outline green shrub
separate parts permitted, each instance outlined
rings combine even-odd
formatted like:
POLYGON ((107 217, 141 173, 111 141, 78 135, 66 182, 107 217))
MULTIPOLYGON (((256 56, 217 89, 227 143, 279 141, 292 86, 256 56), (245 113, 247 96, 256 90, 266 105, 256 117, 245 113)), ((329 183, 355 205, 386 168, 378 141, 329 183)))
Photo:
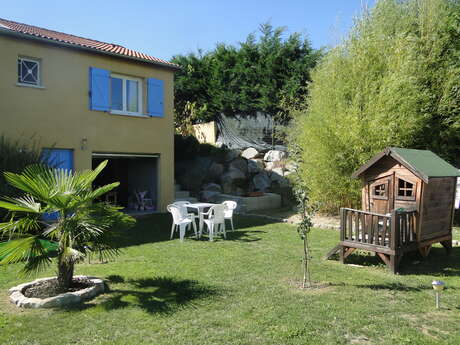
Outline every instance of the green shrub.
POLYGON ((210 144, 205 144, 199 143, 197 139, 193 135, 185 136, 179 135, 175 135, 175 148, 174 146, 175 154, 175 161, 191 160, 198 156, 205 157, 210 157, 219 162, 223 161, 228 150, 224 148, 220 148, 210 144))
POLYGON ((3 172, 7 171, 15 173, 19 173, 23 171, 26 166, 38 163, 41 161, 41 154, 39 146, 31 139, 27 141, 13 140, 6 138, 3 134, 0 137, 0 195, 12 197, 17 195, 18 191, 6 182, 3 175, 3 172))
POLYGON ((456 0, 379 0, 371 11, 363 14, 343 43, 329 52, 313 72, 308 101, 296 114, 296 119, 290 133, 291 145, 300 148, 302 178, 309 186, 311 202, 319 203, 321 211, 336 213, 341 206, 360 207, 360 182, 349 178, 352 173, 375 154, 388 146, 394 146, 429 149, 455 164, 459 164, 460 148, 460 2, 456 0))
POLYGON ((198 141, 195 137, 191 135, 187 136, 184 136, 177 134, 174 137, 174 152, 176 161, 186 160, 197 155, 199 151, 199 147, 200 143, 198 141))

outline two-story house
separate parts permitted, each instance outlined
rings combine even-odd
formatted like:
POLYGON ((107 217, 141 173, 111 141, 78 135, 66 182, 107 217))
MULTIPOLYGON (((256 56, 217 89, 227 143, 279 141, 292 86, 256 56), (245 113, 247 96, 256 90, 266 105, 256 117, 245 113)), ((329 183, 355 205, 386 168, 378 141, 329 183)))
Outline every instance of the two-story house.
POLYGON ((152 199, 154 209, 164 211, 167 204, 174 199, 174 162, 173 87, 174 73, 178 66, 169 62, 114 44, 89 39, 6 20, 0 18, 0 133, 10 138, 34 138, 56 165, 65 168, 79 170, 95 167, 100 161, 108 159, 109 163, 96 183, 101 184, 120 180, 121 184, 112 197, 120 205, 130 207, 137 191, 147 191, 148 198, 152 199))

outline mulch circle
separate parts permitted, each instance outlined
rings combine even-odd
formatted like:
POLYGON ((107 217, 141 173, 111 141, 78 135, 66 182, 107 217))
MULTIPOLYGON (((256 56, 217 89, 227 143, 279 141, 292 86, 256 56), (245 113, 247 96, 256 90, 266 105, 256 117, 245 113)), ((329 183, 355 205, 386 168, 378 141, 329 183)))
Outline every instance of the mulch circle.
POLYGON ((83 278, 74 278, 71 287, 68 289, 62 289, 58 287, 57 283, 57 279, 50 280, 46 281, 42 281, 38 282, 31 286, 27 288, 23 291, 24 296, 30 298, 40 298, 42 299, 56 296, 63 293, 79 291, 90 287, 94 285, 89 279, 83 278))

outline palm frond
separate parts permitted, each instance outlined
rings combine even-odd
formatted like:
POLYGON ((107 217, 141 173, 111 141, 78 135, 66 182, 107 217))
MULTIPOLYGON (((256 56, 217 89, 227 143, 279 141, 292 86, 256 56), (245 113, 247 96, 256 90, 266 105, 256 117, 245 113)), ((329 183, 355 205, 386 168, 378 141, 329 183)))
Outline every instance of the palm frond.
POLYGON ((13 238, 17 235, 31 234, 38 233, 42 227, 42 223, 38 217, 26 217, 21 218, 17 219, 13 219, 8 222, 0 223, 0 234, 8 237, 9 238, 13 238))
POLYGON ((103 186, 100 187, 94 190, 89 190, 85 192, 80 194, 79 196, 80 197, 75 199, 74 204, 75 208, 78 205, 83 205, 93 200, 94 200, 108 192, 119 186, 120 185, 119 181, 114 183, 103 186))
MULTIPOLYGON (((49 257, 47 248, 42 243, 37 236, 31 236, 25 238, 17 239, 4 242, 0 248, 0 265, 7 264, 16 263, 22 261, 28 262, 32 260, 37 257, 42 257, 48 261, 48 263, 52 261, 49 257)), ((32 269, 38 269, 42 267, 42 264, 39 266, 32 266, 32 269)), ((40 261, 43 263, 45 261, 40 261)))
POLYGON ((49 199, 53 189, 53 169, 52 169, 40 164, 35 164, 25 168, 23 172, 19 174, 8 172, 4 173, 5 178, 9 184, 31 195, 39 200, 47 201, 49 199))
POLYGON ((108 162, 108 160, 105 160, 99 164, 94 170, 87 170, 75 173, 75 178, 79 185, 90 187, 94 181, 103 169, 104 169, 108 162))
POLYGON ((4 200, 0 200, 0 207, 8 210, 9 211, 17 212, 38 213, 42 212, 40 203, 35 201, 35 199, 30 195, 26 195, 24 196, 15 198, 11 198, 5 197, 4 200))

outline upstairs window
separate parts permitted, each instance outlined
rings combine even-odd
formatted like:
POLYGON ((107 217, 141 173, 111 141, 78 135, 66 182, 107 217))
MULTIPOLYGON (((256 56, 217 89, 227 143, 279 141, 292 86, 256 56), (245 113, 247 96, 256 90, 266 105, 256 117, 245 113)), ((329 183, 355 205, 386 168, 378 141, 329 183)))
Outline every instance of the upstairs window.
POLYGON ((397 199, 406 200, 415 200, 415 184, 407 181, 400 178, 398 178, 397 191, 397 199))
POLYGON ((40 86, 40 61, 35 59, 25 58, 20 57, 18 60, 18 83, 23 85, 40 86))
POLYGON ((91 110, 108 112, 119 115, 128 115, 146 117, 164 117, 164 81, 159 79, 151 78, 144 79, 115 74, 108 70, 95 67, 89 67, 89 107, 91 110), (146 90, 143 90, 145 84, 146 90), (146 109, 143 109, 145 105, 146 109))
POLYGON ((134 115, 138 114, 142 114, 142 80, 137 78, 128 77, 120 75, 112 74, 110 78, 110 110, 114 113, 134 115))

